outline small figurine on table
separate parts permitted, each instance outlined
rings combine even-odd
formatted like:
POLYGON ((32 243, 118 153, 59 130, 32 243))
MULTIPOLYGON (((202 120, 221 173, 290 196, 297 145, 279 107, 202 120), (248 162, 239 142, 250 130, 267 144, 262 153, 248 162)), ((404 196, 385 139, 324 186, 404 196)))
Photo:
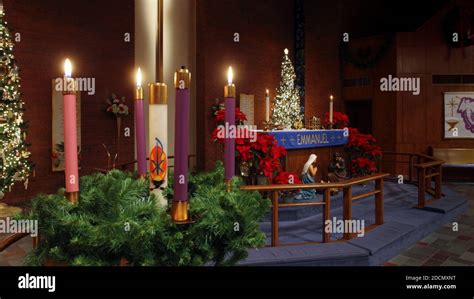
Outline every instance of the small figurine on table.
MULTIPOLYGON (((340 182, 346 180, 346 176, 347 176, 344 158, 342 157, 340 153, 336 152, 335 151, 332 161, 330 162, 329 169, 328 178, 331 183, 335 183, 340 182)), ((336 189, 330 191, 338 192, 338 190, 336 189)))
MULTIPOLYGON (((303 168, 302 172, 301 181, 305 184, 314 184, 315 182, 315 177, 317 173, 317 169, 318 170, 316 165, 317 157, 315 154, 311 154, 308 159, 303 168)), ((305 190, 301 190, 301 191, 296 197, 297 200, 315 200, 316 198, 316 190, 314 189, 307 189, 305 190)))

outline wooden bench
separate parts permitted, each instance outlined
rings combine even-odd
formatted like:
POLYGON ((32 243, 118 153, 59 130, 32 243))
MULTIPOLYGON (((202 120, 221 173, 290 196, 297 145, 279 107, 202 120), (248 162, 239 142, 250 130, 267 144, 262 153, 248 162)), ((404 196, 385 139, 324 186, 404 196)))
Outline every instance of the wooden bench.
POLYGON ((430 150, 432 156, 438 159, 443 160, 446 162, 443 166, 443 181, 465 181, 474 182, 474 149, 460 148, 431 148, 430 150))

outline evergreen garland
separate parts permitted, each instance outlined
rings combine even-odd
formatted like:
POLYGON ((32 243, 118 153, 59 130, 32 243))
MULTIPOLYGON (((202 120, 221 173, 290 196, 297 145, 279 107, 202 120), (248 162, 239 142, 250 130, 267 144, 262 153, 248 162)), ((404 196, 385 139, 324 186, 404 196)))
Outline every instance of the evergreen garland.
MULTIPOLYGON (((232 265, 246 257, 248 249, 264 245, 266 238, 259 228, 259 223, 270 206, 268 199, 262 199, 258 192, 245 192, 238 189, 242 183, 240 179, 234 179, 232 192, 226 192, 222 163, 219 163, 213 172, 191 176, 190 213, 196 218, 196 222, 186 225, 176 225, 172 223, 168 211, 157 206, 154 196, 148 193, 148 181, 137 179, 128 173, 115 170, 108 173, 82 177, 80 199, 77 205, 70 204, 64 197, 64 189, 60 189, 56 195, 40 195, 33 200, 32 211, 26 216, 31 219, 38 219, 41 241, 38 247, 29 254, 25 262, 28 265, 41 265, 47 260, 54 260, 76 266, 104 266, 117 265, 123 257, 133 266, 188 266, 211 265, 232 265)), ((172 197, 172 180, 169 180, 167 192, 172 197)))
POLYGON ((341 42, 340 49, 340 54, 341 58, 344 63, 349 63, 360 69, 366 69, 375 67, 381 60, 389 50, 393 42, 394 38, 394 34, 390 33, 384 36, 384 40, 381 46, 375 52, 370 46, 365 48, 358 48, 355 54, 349 47, 349 44, 346 42, 341 42))

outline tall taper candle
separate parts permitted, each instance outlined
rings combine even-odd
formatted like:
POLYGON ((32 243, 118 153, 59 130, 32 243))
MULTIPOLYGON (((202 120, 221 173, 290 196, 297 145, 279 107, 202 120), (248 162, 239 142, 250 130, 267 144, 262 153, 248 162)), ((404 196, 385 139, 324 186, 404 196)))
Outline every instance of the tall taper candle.
POLYGON ((168 147, 167 149, 168 141, 168 100, 167 85, 164 83, 155 83, 149 85, 149 136, 148 140, 149 144, 150 160, 150 165, 156 169, 153 174, 150 167, 150 179, 154 181, 162 179, 161 185, 155 187, 166 187, 168 182, 167 175, 167 160, 160 160, 165 156, 152 158, 152 152, 157 143, 156 138, 160 141, 163 147, 164 154, 168 156, 168 147), (160 165, 155 164, 159 161, 160 165))
POLYGON ((267 88, 266 90, 265 107, 266 111, 266 115, 265 119, 267 123, 269 122, 270 118, 270 102, 269 91, 267 88))
POLYGON ((184 66, 176 72, 174 81, 176 90, 175 107, 175 141, 174 164, 174 194, 172 206, 172 220, 176 223, 185 222, 189 221, 188 210, 188 164, 189 142, 189 124, 190 102, 190 95, 191 73, 184 66))
MULTIPOLYGON (((228 72, 228 83, 224 86, 225 108, 225 126, 230 128, 235 125, 235 114, 236 102, 235 98, 236 94, 236 90, 235 86, 232 82, 233 78, 233 72, 231 67, 229 67, 228 72)), ((225 159, 224 163, 225 169, 225 179, 228 183, 235 174, 235 138, 229 138, 229 136, 225 136, 225 144, 224 153, 225 159)))
POLYGON ((136 88, 134 106, 135 126, 136 144, 138 171, 139 176, 142 177, 146 176, 147 171, 146 158, 146 146, 145 127, 144 110, 143 89, 141 83, 142 79, 141 72, 140 68, 138 68, 136 79, 136 88))
POLYGON ((332 129, 333 117, 333 100, 334 98, 331 94, 330 96, 330 100, 329 113, 329 118, 330 126, 332 129))
POLYGON ((69 201, 73 203, 77 203, 79 199, 79 185, 78 162, 77 139, 77 129, 75 84, 72 75, 72 64, 67 58, 64 65, 65 70, 66 90, 63 91, 63 102, 64 124, 64 144, 65 166, 65 180, 66 196, 69 201))

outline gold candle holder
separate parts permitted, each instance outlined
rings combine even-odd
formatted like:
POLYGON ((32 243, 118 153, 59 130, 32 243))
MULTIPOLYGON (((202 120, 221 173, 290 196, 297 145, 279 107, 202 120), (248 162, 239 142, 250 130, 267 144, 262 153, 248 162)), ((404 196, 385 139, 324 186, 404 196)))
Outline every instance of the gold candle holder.
POLYGON ((77 204, 79 201, 79 192, 66 192, 65 194, 66 198, 69 202, 73 204, 77 204))
POLYGON ((172 203, 171 216, 173 223, 180 224, 185 223, 189 223, 189 215, 188 210, 189 206, 188 201, 173 201, 172 203))

